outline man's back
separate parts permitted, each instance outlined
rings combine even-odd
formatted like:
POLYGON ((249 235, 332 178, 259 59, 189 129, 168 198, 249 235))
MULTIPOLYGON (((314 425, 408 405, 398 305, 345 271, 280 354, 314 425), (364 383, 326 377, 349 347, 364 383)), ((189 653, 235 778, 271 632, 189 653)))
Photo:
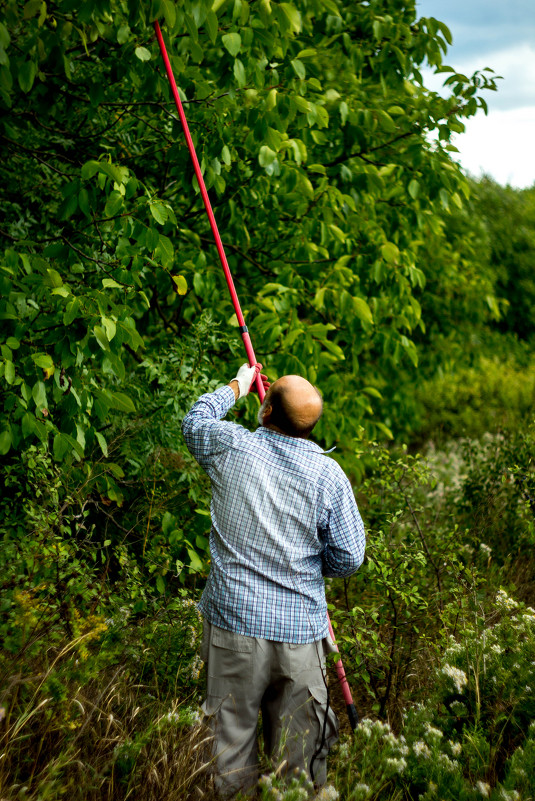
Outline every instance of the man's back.
POLYGON ((253 433, 235 424, 219 421, 234 402, 232 389, 225 387, 210 395, 201 397, 184 420, 183 430, 188 446, 210 476, 212 487, 211 573, 200 605, 201 612, 215 625, 242 634, 291 643, 313 642, 327 636, 327 612, 322 575, 349 575, 361 565, 364 549, 363 527, 348 480, 336 462, 324 454, 319 446, 305 439, 290 437, 262 426, 253 433))

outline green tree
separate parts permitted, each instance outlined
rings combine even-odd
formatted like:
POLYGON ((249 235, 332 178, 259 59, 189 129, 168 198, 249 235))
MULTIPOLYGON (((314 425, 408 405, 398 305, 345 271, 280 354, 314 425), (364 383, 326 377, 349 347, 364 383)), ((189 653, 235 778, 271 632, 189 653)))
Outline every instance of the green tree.
POLYGON ((420 293, 426 278, 418 257, 422 239, 439 227, 437 212, 460 204, 467 185, 448 155, 449 139, 478 108, 477 89, 494 84, 483 72, 469 79, 441 65, 450 32, 437 19, 416 19, 415 3, 390 0, 346 6, 331 0, 303 3, 196 2, 139 4, 62 0, 52 6, 34 0, 2 3, 0 87, 3 105, 2 205, 6 212, 2 233, 6 247, 2 269, 3 371, 3 418, 0 447, 4 454, 37 438, 53 445, 55 459, 83 459, 94 445, 106 453, 106 429, 113 416, 135 413, 135 401, 129 388, 138 362, 166 350, 176 335, 183 338, 203 307, 224 324, 232 318, 190 165, 174 115, 150 20, 161 17, 204 173, 260 355, 275 372, 298 371, 318 382, 331 403, 319 434, 327 441, 353 434, 360 420, 381 424, 371 405, 377 373, 389 374, 404 357, 417 362, 411 334, 421 322, 420 293), (452 95, 445 99, 423 88, 419 68, 424 62, 451 73, 452 95), (439 133, 436 146, 425 139, 430 130, 439 133))
POLYGON ((497 275, 496 293, 508 303, 500 326, 501 330, 515 334, 521 339, 530 340, 535 332, 535 279, 533 267, 535 255, 535 187, 519 190, 509 186, 503 188, 490 178, 485 178, 476 184, 473 201, 475 212, 483 222, 487 233, 490 251, 490 262, 497 275))

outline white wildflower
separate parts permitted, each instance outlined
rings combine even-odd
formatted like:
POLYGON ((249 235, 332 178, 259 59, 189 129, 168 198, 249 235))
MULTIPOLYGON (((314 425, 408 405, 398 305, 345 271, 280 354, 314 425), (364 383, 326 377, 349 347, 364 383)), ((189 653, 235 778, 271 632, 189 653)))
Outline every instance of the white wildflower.
POLYGON ((387 733, 389 734, 384 735, 383 740, 389 745, 395 748, 398 744, 398 740, 395 735, 391 732, 387 733))
POLYGON ((336 801, 339 797, 338 791, 331 785, 322 788, 319 793, 316 797, 316 801, 336 801))
POLYGON ((455 770, 457 763, 449 758, 447 754, 441 752, 438 756, 438 761, 441 766, 446 770, 450 772, 455 770))
POLYGON ((452 638, 450 646, 446 649, 446 656, 448 657, 455 656, 459 654, 463 651, 463 646, 452 638))
POLYGON ((492 551, 491 547, 484 543, 480 543, 480 549, 485 555, 490 556, 492 552, 492 551))
POLYGON ((199 677, 200 673, 203 666, 203 663, 199 655, 196 654, 192 661, 190 666, 191 672, 191 677, 195 682, 199 677))
POLYGON ((504 651, 503 650, 499 644, 495 643, 496 644, 491 645, 490 650, 494 653, 499 655, 500 654, 504 651))
POLYGON ((445 664, 442 668, 441 672, 445 675, 452 679, 454 685, 458 692, 461 693, 463 688, 468 682, 468 680, 465 672, 454 666, 447 664, 445 664))
POLYGON ((370 793, 370 788, 367 784, 358 782, 353 789, 357 792, 367 795, 370 793))
POLYGON ((402 756, 406 756, 409 754, 409 750, 410 750, 407 745, 402 745, 398 747, 399 752, 402 756))
POLYGON ((502 787, 500 789, 500 798, 504 801, 520 801, 520 794, 515 789, 508 791, 502 787))
POLYGON ((413 750, 417 757, 431 758, 431 753, 427 745, 422 741, 418 741, 413 744, 413 750))
POLYGON ((349 745, 346 741, 339 746, 338 754, 340 758, 344 760, 348 758, 349 754, 349 745))
POLYGON ((486 783, 481 781, 477 781, 475 788, 476 789, 485 797, 488 797, 491 789, 489 784, 486 783))
POLYGON ((386 761, 387 765, 391 768, 397 773, 402 773, 407 765, 406 761, 402 758, 397 759, 393 758, 387 758, 386 761))
POLYGON ((431 724, 427 723, 425 725, 426 733, 430 738, 434 738, 438 739, 442 738, 443 734, 440 730, 434 727, 431 724))
POLYGON ((458 756, 461 754, 462 748, 461 744, 457 742, 449 740, 448 742, 453 756, 458 756))
POLYGON ((507 594, 504 590, 500 589, 497 593, 496 598, 496 603, 499 608, 504 611, 510 611, 514 610, 518 608, 518 603, 507 594))
POLYGON ((258 782, 261 788, 270 789, 272 786, 272 775, 266 774, 265 774, 260 777, 259 782, 258 782))

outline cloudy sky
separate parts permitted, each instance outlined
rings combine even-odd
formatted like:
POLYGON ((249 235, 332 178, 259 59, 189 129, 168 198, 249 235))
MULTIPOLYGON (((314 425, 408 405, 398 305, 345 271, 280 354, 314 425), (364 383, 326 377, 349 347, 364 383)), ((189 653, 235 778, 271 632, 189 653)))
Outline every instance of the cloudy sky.
MULTIPOLYGON (((498 82, 499 92, 487 92, 483 95, 489 106, 488 117, 481 111, 467 123, 466 132, 456 138, 454 142, 460 152, 457 158, 468 172, 478 178, 483 172, 489 174, 499 182, 517 187, 532 186, 535 182, 535 0, 417 0, 418 16, 434 17, 444 22, 452 32, 453 42, 443 62, 459 72, 471 75, 475 70, 490 67, 504 79, 498 82)), ((439 91, 447 74, 435 76, 429 71, 423 71, 424 81, 427 87, 439 91)))

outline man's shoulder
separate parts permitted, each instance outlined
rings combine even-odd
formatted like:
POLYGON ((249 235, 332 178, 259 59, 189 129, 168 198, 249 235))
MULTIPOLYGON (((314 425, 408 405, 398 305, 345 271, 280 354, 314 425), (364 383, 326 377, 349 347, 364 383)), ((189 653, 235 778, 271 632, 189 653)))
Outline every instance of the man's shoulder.
POLYGON ((324 482, 328 486, 333 489, 341 486, 346 486, 349 482, 347 475, 343 469, 334 458, 325 453, 317 454, 322 461, 322 468, 320 474, 320 482, 324 482))

